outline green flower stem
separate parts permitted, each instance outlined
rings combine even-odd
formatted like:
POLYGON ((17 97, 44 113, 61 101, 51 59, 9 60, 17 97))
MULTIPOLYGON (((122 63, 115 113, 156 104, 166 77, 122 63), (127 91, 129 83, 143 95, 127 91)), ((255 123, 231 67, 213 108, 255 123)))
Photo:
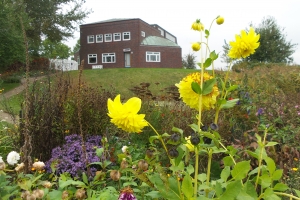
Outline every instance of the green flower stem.
POLYGON ((184 196, 183 198, 180 185, 180 182, 177 177, 177 182, 178 190, 180 194, 180 199, 184 200, 184 196))
POLYGON ((257 176, 255 185, 255 189, 257 189, 259 178, 260 175, 262 162, 263 158, 262 158, 265 145, 267 133, 267 128, 264 132, 264 136, 263 141, 261 147, 261 151, 260 153, 259 162, 257 176))
POLYGON ((274 194, 284 196, 290 197, 292 199, 300 200, 300 198, 292 195, 290 194, 279 192, 274 192, 274 194))
MULTIPOLYGON (((207 172, 206 185, 209 186, 210 182, 210 176, 211 168, 212 154, 213 152, 211 148, 210 148, 208 152, 208 159, 207 172)), ((205 190, 206 194, 206 197, 208 197, 209 190, 207 189, 205 190)))
MULTIPOLYGON (((228 151, 228 149, 223 145, 221 141, 219 141, 219 143, 222 147, 224 150, 228 151)), ((236 162, 231 154, 229 152, 229 155, 232 160, 234 164, 235 166, 236 164, 236 162)))
POLYGON ((147 121, 148 124, 153 130, 157 135, 164 148, 171 163, 172 164, 174 164, 169 154, 166 146, 161 136, 152 125, 148 122, 147 121))
POLYGON ((194 182, 194 198, 198 197, 197 196, 198 185, 197 187, 198 180, 198 172, 199 168, 198 170, 199 164, 199 156, 198 147, 196 146, 194 147, 195 155, 195 167, 194 182))

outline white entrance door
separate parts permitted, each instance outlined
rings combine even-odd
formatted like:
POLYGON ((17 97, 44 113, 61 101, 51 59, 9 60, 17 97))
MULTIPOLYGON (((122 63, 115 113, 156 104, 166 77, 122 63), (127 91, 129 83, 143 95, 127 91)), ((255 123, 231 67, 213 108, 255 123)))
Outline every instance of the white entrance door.
POLYGON ((126 53, 124 53, 125 55, 125 67, 128 67, 126 68, 130 67, 130 52, 126 53))

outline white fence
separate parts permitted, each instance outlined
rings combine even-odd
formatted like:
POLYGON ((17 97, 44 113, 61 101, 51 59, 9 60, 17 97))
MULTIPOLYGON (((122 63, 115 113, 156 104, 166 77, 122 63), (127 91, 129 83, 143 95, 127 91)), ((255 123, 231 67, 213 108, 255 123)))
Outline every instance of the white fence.
POLYGON ((78 64, 77 62, 73 60, 61 59, 50 59, 50 67, 55 69, 65 71, 78 70, 78 64))

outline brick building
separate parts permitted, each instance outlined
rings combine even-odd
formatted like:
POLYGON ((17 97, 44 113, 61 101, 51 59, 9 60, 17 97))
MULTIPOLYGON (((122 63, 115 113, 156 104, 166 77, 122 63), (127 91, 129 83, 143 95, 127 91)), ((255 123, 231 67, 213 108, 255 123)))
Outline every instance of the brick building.
POLYGON ((80 25, 80 51, 74 55, 74 59, 79 62, 79 61, 84 60, 84 69, 111 68, 122 68, 126 67, 139 68, 182 68, 182 63, 181 48, 177 43, 177 38, 156 24, 149 25, 149 24, 138 18, 134 18, 130 19, 113 19, 87 24, 80 25))

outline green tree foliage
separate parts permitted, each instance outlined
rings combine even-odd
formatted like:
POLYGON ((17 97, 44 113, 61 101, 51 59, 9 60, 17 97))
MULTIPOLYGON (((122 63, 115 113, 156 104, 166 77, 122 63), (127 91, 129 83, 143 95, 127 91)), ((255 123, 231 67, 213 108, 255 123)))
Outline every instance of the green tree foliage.
POLYGON ((24 50, 24 45, 22 33, 20 26, 20 19, 14 14, 15 12, 14 8, 9 4, 5 3, 5 1, 0 1, 0 68, 1 70, 5 70, 6 68, 14 63, 19 62, 24 62, 25 58, 24 50))
POLYGON ((86 0, 38 0, 40 1, 32 0, 24 0, 25 7, 25 11, 28 15, 31 20, 31 27, 27 31, 27 36, 33 40, 34 42, 39 44, 42 40, 42 37, 48 38, 51 41, 55 42, 59 42, 63 40, 73 36, 73 32, 77 29, 77 24, 81 22, 91 12, 87 11, 83 11, 82 7, 86 0))
MULTIPOLYGON (((265 17, 260 24, 256 28, 254 25, 250 24, 255 30, 256 33, 260 34, 260 45, 256 52, 248 57, 241 61, 255 62, 278 63, 289 63, 293 62, 292 54, 295 52, 295 48, 298 44, 293 44, 289 41, 287 41, 286 36, 284 32, 284 28, 280 27, 274 17, 265 17)), ((225 42, 223 46, 222 62, 228 62, 228 56, 227 56, 229 49, 229 44, 225 42)))
POLYGON ((183 67, 187 69, 195 69, 196 67, 195 61, 196 57, 194 54, 190 53, 186 55, 185 56, 182 60, 183 67))
POLYGON ((80 50, 80 39, 78 39, 77 42, 73 48, 72 54, 73 53, 74 54, 80 50))
POLYGON ((52 42, 48 39, 47 39, 42 42, 42 51, 41 55, 48 58, 53 59, 68 59, 71 54, 71 48, 64 44, 60 42, 52 42))

